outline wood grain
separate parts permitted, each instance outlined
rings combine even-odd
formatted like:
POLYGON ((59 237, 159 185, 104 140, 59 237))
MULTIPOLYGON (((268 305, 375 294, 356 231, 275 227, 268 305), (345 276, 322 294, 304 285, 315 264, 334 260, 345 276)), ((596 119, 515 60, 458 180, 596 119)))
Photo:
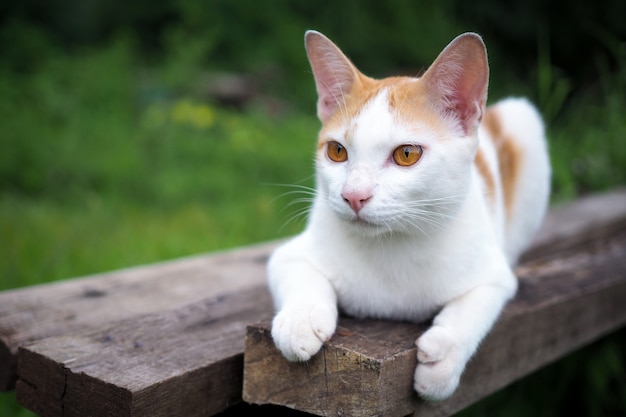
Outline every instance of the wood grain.
POLYGON ((493 392, 576 349, 626 324, 626 222, 614 219, 613 223, 604 225, 601 235, 597 229, 573 241, 573 248, 562 245, 545 251, 538 260, 526 263, 516 271, 520 279, 520 290, 515 300, 507 306, 498 322, 466 369, 459 388, 452 398, 441 402, 427 402, 420 400, 412 390, 413 372, 416 365, 415 341, 426 326, 368 320, 339 319, 340 330, 323 348, 320 354, 303 364, 288 363, 275 348, 271 339, 269 320, 247 328, 244 362, 244 401, 257 404, 277 404, 318 415, 383 416, 448 416, 483 398, 493 392))
POLYGON ((49 337, 72 333, 85 329, 95 328, 106 323, 152 312, 156 312, 179 307, 224 293, 265 284, 265 262, 276 242, 212 254, 192 257, 145 266, 0 293, 0 391, 13 389, 16 379, 17 353, 19 346, 49 337))
POLYGON ((288 363, 275 348, 270 333, 270 321, 248 326, 244 359, 244 375, 243 400, 250 403, 282 405, 296 410, 319 415, 398 415, 403 416, 412 413, 412 379, 416 363, 415 340, 425 328, 415 324, 370 320, 356 320, 342 316, 337 332, 318 354, 305 363, 288 363))
POLYGON ((241 401, 243 336, 242 331, 249 322, 270 316, 271 309, 269 292, 262 286, 224 294, 179 308, 111 323, 96 330, 45 339, 20 349, 18 367, 17 400, 42 416, 102 416, 113 417, 136 416, 206 416, 213 415, 241 401))
POLYGON ((584 244, 591 237, 602 237, 609 229, 626 222, 626 187, 621 187, 599 194, 593 194, 582 197, 572 202, 555 206, 551 208, 530 247, 522 256, 521 263, 554 254, 561 250, 573 247, 577 244, 584 244))

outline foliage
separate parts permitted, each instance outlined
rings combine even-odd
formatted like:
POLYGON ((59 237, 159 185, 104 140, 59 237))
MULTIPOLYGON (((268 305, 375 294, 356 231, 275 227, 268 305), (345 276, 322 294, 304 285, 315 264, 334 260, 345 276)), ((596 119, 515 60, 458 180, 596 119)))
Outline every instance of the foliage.
MULTIPOLYGON (((275 238, 287 218, 276 213, 286 201, 273 201, 285 190, 272 184, 299 181, 311 176, 316 121, 313 117, 296 114, 276 120, 254 111, 243 114, 219 108, 209 102, 187 97, 144 99, 142 95, 147 86, 136 83, 127 42, 122 39, 101 51, 74 58, 56 58, 28 78, 5 73, 0 110, 12 116, 6 118, 0 161, 0 227, 3 237, 0 248, 6 257, 2 264, 3 288, 87 273, 275 238)), ((289 224, 281 233, 293 233, 297 224, 289 224)))
POLYGON ((597 61, 601 78, 595 86, 570 99, 569 105, 562 110, 562 114, 555 118, 549 132, 553 173, 553 198, 557 201, 574 197, 582 193, 626 184, 626 120, 623 116, 626 110, 626 44, 615 51, 621 65, 611 73, 603 60, 597 61))
POLYGON ((626 383, 624 378, 625 360, 622 347, 626 341, 626 331, 622 330, 572 354, 552 365, 542 369, 511 385, 459 413, 457 417, 477 417, 499 415, 510 417, 523 417, 527 416, 542 417, 581 415, 592 417, 619 416, 625 415, 623 400, 626 393, 626 383))

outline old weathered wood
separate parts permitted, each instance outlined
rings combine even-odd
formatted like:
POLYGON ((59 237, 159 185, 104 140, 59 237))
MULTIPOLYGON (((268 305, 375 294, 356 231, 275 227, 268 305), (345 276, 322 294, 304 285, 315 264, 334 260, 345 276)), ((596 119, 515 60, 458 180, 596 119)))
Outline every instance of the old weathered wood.
POLYGON ((213 415, 241 401, 243 333, 246 324, 263 317, 270 317, 271 303, 266 287, 262 286, 224 294, 179 308, 111 323, 93 331, 45 339, 20 349, 18 367, 19 378, 16 389, 18 401, 42 416, 101 416, 111 417, 208 416, 213 415))
POLYGON ((258 404, 275 404, 318 415, 344 415, 348 416, 397 415, 403 416, 412 412, 412 376, 417 363, 414 342, 425 327, 412 324, 370 320, 357 320, 342 316, 336 333, 317 355, 305 363, 291 363, 286 361, 275 348, 270 333, 270 322, 266 321, 255 325, 248 326, 244 359, 244 375, 243 398, 246 402, 258 404))
POLYGON ((338 333, 323 347, 322 352, 304 364, 287 363, 275 348, 271 339, 269 320, 247 328, 244 362, 244 401, 259 404, 278 404, 317 415, 386 416, 446 416, 458 411, 546 364, 626 324, 626 221, 626 205, 618 207, 623 216, 615 216, 609 223, 595 224, 592 229, 579 229, 580 237, 571 241, 572 245, 546 245, 536 261, 528 261, 516 270, 520 280, 520 290, 515 300, 510 303, 462 377, 460 388, 451 399, 441 402, 426 402, 418 399, 412 389, 413 371, 417 365, 414 341, 425 330, 426 326, 368 320, 340 319, 338 333))
POLYGON ((223 293, 251 287, 264 283, 265 260, 276 243, 271 243, 225 252, 188 258, 39 286, 0 293, 0 391, 13 389, 16 379, 17 350, 19 346, 48 337, 67 334, 142 314, 175 308, 223 293))
POLYGON ((578 244, 583 244, 594 236, 601 237, 610 229, 626 222, 626 188, 618 188, 599 194, 594 194, 580 198, 573 202, 556 206, 550 209, 543 224, 530 247, 522 256, 521 263, 553 254, 565 248, 572 247, 578 244))

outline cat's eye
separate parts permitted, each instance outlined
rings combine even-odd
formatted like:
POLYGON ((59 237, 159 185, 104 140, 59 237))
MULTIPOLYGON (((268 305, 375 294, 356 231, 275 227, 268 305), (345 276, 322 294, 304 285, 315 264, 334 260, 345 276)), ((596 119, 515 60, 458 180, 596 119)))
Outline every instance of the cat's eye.
POLYGON ((410 166, 414 164, 421 158, 423 151, 422 147, 418 145, 402 145, 394 150, 392 156, 395 163, 400 166, 410 166))
POLYGON ((347 160, 348 156, 347 151, 344 146, 339 143, 334 141, 330 141, 327 145, 327 154, 330 159, 335 162, 343 162, 347 160))

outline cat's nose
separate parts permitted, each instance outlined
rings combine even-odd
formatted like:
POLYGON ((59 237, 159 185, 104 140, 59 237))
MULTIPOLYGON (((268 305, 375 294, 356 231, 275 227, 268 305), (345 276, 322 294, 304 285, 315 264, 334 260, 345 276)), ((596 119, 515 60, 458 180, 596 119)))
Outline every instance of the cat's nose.
POLYGON ((368 192, 354 191, 344 191, 342 194, 343 199, 348 203, 354 212, 358 214, 367 202, 372 198, 372 194, 368 192))

